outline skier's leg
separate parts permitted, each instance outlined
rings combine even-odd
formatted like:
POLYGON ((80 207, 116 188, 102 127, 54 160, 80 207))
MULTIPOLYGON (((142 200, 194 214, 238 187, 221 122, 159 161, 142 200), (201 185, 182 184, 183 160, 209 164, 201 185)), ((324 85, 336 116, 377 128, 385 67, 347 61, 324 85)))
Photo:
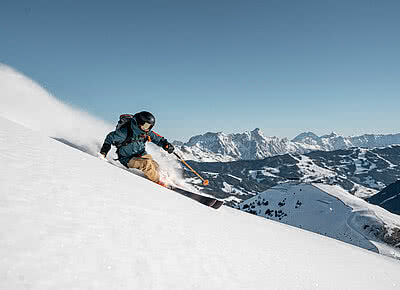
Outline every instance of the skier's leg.
POLYGON ((156 183, 158 183, 160 179, 159 168, 159 166, 157 162, 153 160, 151 155, 147 154, 140 157, 135 157, 131 159, 128 163, 128 167, 138 169, 144 172, 145 176, 152 181, 156 183))

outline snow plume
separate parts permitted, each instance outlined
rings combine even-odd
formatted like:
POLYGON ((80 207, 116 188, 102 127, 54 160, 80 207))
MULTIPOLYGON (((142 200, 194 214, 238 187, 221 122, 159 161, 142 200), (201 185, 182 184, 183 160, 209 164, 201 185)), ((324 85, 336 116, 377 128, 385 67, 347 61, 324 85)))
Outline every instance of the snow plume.
POLYGON ((161 179, 165 182, 170 185, 174 185, 186 188, 190 190, 196 191, 195 189, 188 184, 187 185, 183 176, 183 172, 178 160, 174 156, 167 153, 166 151, 162 150, 157 146, 151 143, 149 143, 146 148, 149 154, 151 154, 156 161, 157 161, 160 166, 160 171, 161 179))
POLYGON ((58 100, 52 95, 38 84, 24 75, 5 65, 0 64, 0 89, 1 93, 0 104, 0 115, 33 130, 39 131, 47 135, 90 154, 94 155, 98 152, 102 142, 106 133, 112 130, 112 125, 106 123, 84 112, 65 104, 58 100))
MULTIPOLYGON (((64 103, 58 100, 51 94, 34 81, 6 65, 0 63, 0 116, 31 129, 36 131, 40 131, 48 136, 87 153, 96 156, 100 149, 106 135, 114 129, 115 124, 108 124, 102 120, 96 118, 85 112, 64 103)), ((160 152, 160 148, 155 146, 148 146, 150 152, 159 163, 167 181, 176 183, 183 182, 182 174, 179 169, 179 162, 170 158, 165 159, 165 154, 160 152)), ((115 148, 110 153, 108 157, 110 161, 116 157, 115 148)))

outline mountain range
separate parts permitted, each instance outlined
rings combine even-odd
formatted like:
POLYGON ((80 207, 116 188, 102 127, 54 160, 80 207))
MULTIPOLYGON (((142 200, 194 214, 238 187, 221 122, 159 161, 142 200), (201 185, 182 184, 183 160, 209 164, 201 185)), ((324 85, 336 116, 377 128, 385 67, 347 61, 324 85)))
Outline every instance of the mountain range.
MULTIPOLYGON (((210 180, 209 186, 204 187, 199 184, 195 185, 206 193, 211 193, 219 198, 224 198, 229 205, 235 206, 241 202, 258 194, 278 184, 291 180, 308 183, 312 182, 317 183, 336 184, 355 196, 365 199, 375 194, 400 178, 400 146, 393 145, 383 148, 366 149, 355 147, 331 151, 314 151, 303 154, 284 154, 257 160, 242 160, 226 162, 203 162, 189 161, 190 165, 204 177, 210 180)), ((190 171, 186 170, 185 174, 189 181, 193 183, 199 182, 190 171)))
POLYGON ((226 134, 222 132, 214 133, 209 132, 202 135, 193 136, 187 143, 178 142, 174 142, 178 150, 185 159, 203 162, 224 162, 242 160, 255 160, 290 153, 295 153, 302 154, 316 150, 325 151, 341 150, 356 147, 371 149, 378 147, 384 147, 400 144, 400 134, 379 135, 367 134, 359 136, 346 137, 339 135, 334 132, 328 135, 318 136, 311 132, 302 133, 293 139, 273 137, 265 136, 263 132, 257 127, 254 131, 232 134, 226 134))

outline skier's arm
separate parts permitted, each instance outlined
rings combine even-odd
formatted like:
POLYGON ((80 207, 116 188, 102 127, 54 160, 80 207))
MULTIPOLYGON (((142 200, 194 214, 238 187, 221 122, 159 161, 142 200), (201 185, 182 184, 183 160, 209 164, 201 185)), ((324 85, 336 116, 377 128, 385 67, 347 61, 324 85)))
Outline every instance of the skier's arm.
POLYGON ((100 152, 102 155, 106 156, 110 149, 111 149, 111 145, 115 145, 119 143, 122 143, 126 138, 126 136, 127 132, 123 131, 123 129, 119 130, 117 130, 109 133, 106 137, 100 152))
POLYGON ((167 139, 152 131, 151 131, 149 135, 151 139, 152 142, 161 147, 169 153, 171 154, 174 150, 174 146, 173 145, 169 143, 167 139))

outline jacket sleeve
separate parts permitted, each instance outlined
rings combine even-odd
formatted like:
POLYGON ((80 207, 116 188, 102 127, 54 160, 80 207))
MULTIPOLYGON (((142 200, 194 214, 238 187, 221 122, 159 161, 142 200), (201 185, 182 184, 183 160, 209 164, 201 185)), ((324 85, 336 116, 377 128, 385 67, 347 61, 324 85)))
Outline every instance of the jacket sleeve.
POLYGON ((121 143, 125 141, 127 134, 127 130, 125 129, 126 130, 120 129, 122 130, 117 130, 109 133, 106 137, 102 147, 100 151, 101 154, 107 155, 107 154, 111 148, 111 145, 115 145, 121 143))
POLYGON ((150 137, 152 142, 161 147, 163 147, 168 143, 167 139, 152 131, 149 134, 150 137))

